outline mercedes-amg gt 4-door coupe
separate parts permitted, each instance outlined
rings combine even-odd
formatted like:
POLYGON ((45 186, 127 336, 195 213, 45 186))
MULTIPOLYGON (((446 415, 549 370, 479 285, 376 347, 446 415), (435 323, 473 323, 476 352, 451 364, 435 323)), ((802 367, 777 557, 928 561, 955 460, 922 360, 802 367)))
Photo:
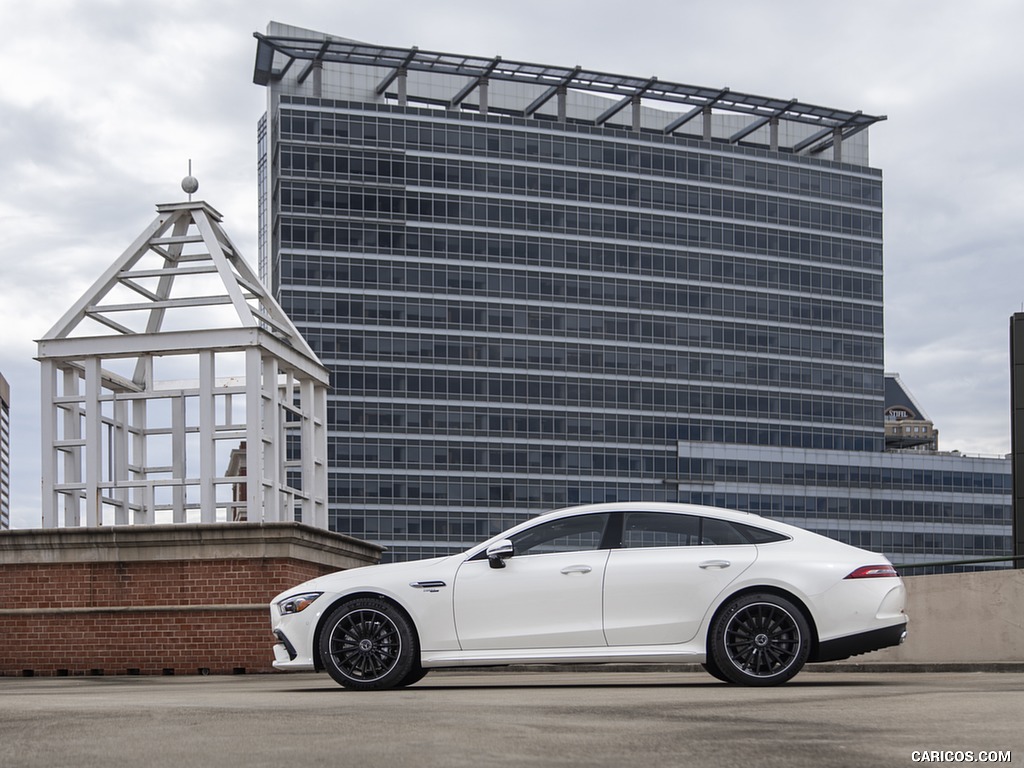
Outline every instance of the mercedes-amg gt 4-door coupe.
POLYGON ((586 505, 542 514, 459 554, 425 560, 360 567, 316 578, 278 595, 270 604, 272 627, 277 639, 274 667, 283 670, 326 670, 340 685, 360 691, 410 686, 434 668, 477 666, 629 662, 702 664, 708 673, 725 682, 755 686, 778 685, 791 679, 807 663, 833 661, 902 643, 906 635, 905 586, 887 558, 793 526, 743 512, 681 504, 632 502, 586 505))

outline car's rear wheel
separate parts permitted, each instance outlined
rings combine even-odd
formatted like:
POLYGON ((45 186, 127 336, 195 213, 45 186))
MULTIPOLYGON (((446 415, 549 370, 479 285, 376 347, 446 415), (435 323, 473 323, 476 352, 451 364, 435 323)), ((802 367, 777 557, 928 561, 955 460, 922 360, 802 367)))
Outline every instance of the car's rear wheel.
POLYGON ((413 685, 423 679, 428 673, 430 669, 424 669, 416 663, 410 671, 408 675, 396 684, 396 687, 405 687, 413 685))
POLYGON ((734 599, 725 606, 713 623, 710 647, 710 657, 714 665, 728 681, 749 686, 769 686, 785 683, 798 673, 808 658, 811 642, 810 626, 801 609, 789 600, 775 594, 747 594, 734 599))
POLYGON ((329 617, 320 636, 319 650, 324 667, 335 681, 345 687, 357 690, 379 690, 412 684, 419 668, 418 651, 415 634, 409 621, 404 614, 386 601, 374 598, 359 598, 342 604, 329 617))

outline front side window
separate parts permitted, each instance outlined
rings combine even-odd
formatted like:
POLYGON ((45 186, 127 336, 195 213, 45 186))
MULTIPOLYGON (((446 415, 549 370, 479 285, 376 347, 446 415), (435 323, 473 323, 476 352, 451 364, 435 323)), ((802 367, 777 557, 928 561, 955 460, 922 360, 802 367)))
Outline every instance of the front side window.
POLYGON ((541 524, 517 534, 511 538, 516 556, 578 551, 591 551, 600 548, 610 515, 606 513, 573 516, 541 524))

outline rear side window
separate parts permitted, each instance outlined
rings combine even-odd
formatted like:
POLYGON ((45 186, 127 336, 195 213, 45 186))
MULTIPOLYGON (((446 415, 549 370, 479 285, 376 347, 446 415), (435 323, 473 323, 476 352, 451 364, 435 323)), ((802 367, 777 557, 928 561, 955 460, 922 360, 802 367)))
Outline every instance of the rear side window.
POLYGON ((623 527, 620 547, 629 548, 713 546, 729 546, 757 544, 786 540, 786 536, 745 524, 716 518, 682 514, 655 512, 628 512, 623 515, 623 527))
POLYGON ((625 515, 623 526, 622 547, 629 548, 697 546, 700 542, 700 518, 688 515, 640 512, 630 512, 625 515))
POLYGON ((626 548, 717 546, 728 546, 760 544, 786 540, 787 536, 746 524, 711 517, 659 512, 628 512, 623 515, 623 526, 620 546, 626 548))
POLYGON ((728 521, 712 518, 703 518, 701 544, 706 545, 743 545, 752 543, 736 525, 728 521))
POLYGON ((788 540, 789 536, 775 532, 740 523, 731 523, 737 530, 744 535, 749 543, 756 544, 763 544, 788 540))

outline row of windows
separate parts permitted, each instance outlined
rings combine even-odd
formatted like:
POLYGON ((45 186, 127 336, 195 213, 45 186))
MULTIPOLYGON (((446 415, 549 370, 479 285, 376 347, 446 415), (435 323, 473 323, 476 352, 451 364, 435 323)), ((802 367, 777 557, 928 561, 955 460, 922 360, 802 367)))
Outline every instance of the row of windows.
MULTIPOLYGON (((866 217, 880 218, 880 210, 845 207, 822 197, 814 204, 791 197, 756 192, 749 186, 718 188, 654 176, 628 177, 604 175, 583 170, 542 167, 511 167, 494 163, 482 158, 406 158, 406 183, 452 190, 458 189, 510 195, 537 195, 592 204, 628 205, 684 213, 719 216, 735 216, 766 222, 826 226, 844 212, 855 212, 866 217)), ((335 157, 360 153, 361 149, 338 149, 335 157)), ((322 149, 306 148, 307 156, 315 157, 322 149)), ((863 231, 875 231, 874 225, 868 225, 863 231)), ((293 158, 300 171, 302 160, 293 158)), ((303 151, 296 147, 290 150, 297 153, 303 151)))
POLYGON ((902 522, 937 523, 954 523, 966 526, 977 525, 1010 525, 1012 514, 1011 503, 975 503, 917 500, 894 500, 890 498, 853 498, 845 496, 834 496, 752 494, 708 491, 680 491, 681 502, 740 509, 767 517, 783 517, 797 520, 798 525, 804 526, 803 518, 814 520, 869 520, 890 523, 895 531, 902 522))
MULTIPOLYGON (((497 221, 499 214, 492 201, 475 195, 458 196, 459 191, 477 189, 492 198, 498 195, 528 195, 536 199, 529 204, 551 213, 534 223, 562 226, 578 210, 600 205, 636 208, 633 214, 657 212, 674 219, 680 216, 721 217, 778 226, 809 228, 867 237, 881 237, 881 211, 870 211, 784 199, 729 190, 711 190, 645 181, 600 178, 572 172, 529 172, 444 161, 407 162, 405 183, 437 188, 435 194, 412 193, 404 189, 362 189, 349 185, 315 184, 284 181, 280 191, 281 210, 331 215, 342 213, 376 213, 415 218, 442 218, 465 221, 497 221)), ((282 154, 281 169, 284 178, 322 178, 348 174, 370 175, 367 167, 340 153, 321 156, 317 150, 293 148, 282 154), (363 168, 362 174, 352 168, 363 168)), ((520 200, 519 209, 527 209, 520 200)), ((395 162, 388 169, 394 173, 395 162)))
MULTIPOLYGON (((598 482, 572 486, 568 481, 515 481, 498 479, 468 480, 451 479, 413 480, 354 475, 340 476, 332 473, 329 478, 329 491, 332 502, 343 504, 360 503, 415 504, 441 502, 455 506, 503 506, 511 504, 540 511, 562 506, 621 500, 626 494, 630 498, 647 501, 669 501, 676 492, 668 487, 629 485, 625 482, 598 482)), ((403 532, 395 529, 395 535, 403 532)))
POLYGON ((513 447, 487 446, 480 447, 465 443, 397 442, 332 437, 328 443, 328 458, 332 466, 355 470, 362 468, 385 468, 404 471, 421 472, 433 468, 439 471, 470 471, 526 473, 535 470, 555 471, 582 474, 599 473, 610 476, 645 477, 675 477, 677 458, 663 450, 616 450, 548 448, 544 449, 517 449, 513 447))
MULTIPOLYGON (((341 283, 342 287, 362 293, 366 291, 409 291, 443 293, 447 295, 497 297, 519 301, 540 301, 593 304, 673 311, 698 311, 785 322, 812 322, 817 325, 832 325, 882 329, 882 309, 828 299, 786 296, 775 293, 757 293, 731 288, 668 284, 663 281, 639 282, 620 279, 571 275, 528 274, 482 268, 477 269, 446 266, 407 268, 402 265, 371 265, 340 270, 350 278, 341 283)), ((307 283, 315 292, 324 292, 325 284, 316 273, 310 274, 293 263, 283 281, 289 289, 300 291, 307 283)), ((874 281, 851 276, 836 276, 838 282, 852 287, 874 286, 874 281)))
MULTIPOLYGON (((642 291, 640 286, 609 282, 603 284, 569 284, 571 288, 582 288, 576 295, 565 296, 560 300, 568 303, 565 309, 540 312, 552 323, 552 331, 569 331, 572 315, 583 316, 590 304, 604 315, 609 307, 637 308, 645 311, 660 310, 665 312, 716 315, 745 320, 810 325, 854 331, 882 332, 882 309, 837 302, 739 293, 725 290, 695 290, 665 288, 642 291), (587 288, 606 289, 607 293, 601 296, 587 288), (574 311, 576 304, 584 306, 574 311)), ((444 314, 446 328, 456 315, 460 322, 487 322, 493 314, 493 309, 460 310, 464 297, 491 296, 483 291, 458 294, 448 290, 431 291, 429 286, 421 286, 417 293, 441 293, 445 303, 434 303, 434 317, 439 319, 444 314)), ((288 284, 283 286, 298 316, 310 314, 309 306, 329 307, 345 300, 349 291, 323 294, 316 288, 288 284)), ((401 319, 393 309, 380 309, 384 302, 410 303, 424 301, 420 298, 381 298, 378 302, 353 302, 347 304, 348 315, 333 314, 340 319, 371 318, 388 321, 401 319)), ((562 303, 556 298, 532 293, 534 286, 526 284, 522 293, 501 294, 501 299, 524 306, 534 302, 562 303)), ((607 314, 597 329, 613 327, 618 337, 623 323, 628 322, 643 334, 645 320, 623 321, 623 313, 607 314)), ((353 286, 350 292, 361 299, 366 293, 353 286)), ((329 308, 324 317, 332 317, 329 308)), ((656 330, 649 338, 658 338, 656 330)))
POLYGON ((595 245, 568 248, 565 244, 533 243, 534 250, 555 251, 539 258, 560 271, 536 271, 472 262, 434 262, 424 259, 403 261, 373 260, 338 254, 292 254, 282 266, 283 283, 308 283, 321 287, 360 287, 386 290, 427 288, 499 296, 567 297, 600 298, 603 302, 675 305, 682 287, 672 285, 677 281, 693 290, 713 291, 708 287, 697 289, 693 282, 712 283, 736 290, 738 296, 747 296, 738 289, 746 287, 827 295, 833 299, 850 298, 882 302, 883 284, 881 273, 867 274, 840 269, 763 262, 740 258, 633 253, 611 248, 604 250, 595 245), (640 272, 644 277, 625 278, 623 273, 640 272), (595 271, 612 273, 605 275, 591 273, 595 271), (565 260, 555 263, 559 255, 565 260))
POLYGON ((808 330, 793 330, 770 325, 758 326, 699 319, 672 319, 622 313, 606 314, 598 308, 591 312, 557 308, 526 309, 465 301, 380 300, 351 301, 335 296, 298 295, 288 292, 281 297, 283 310, 298 324, 308 323, 318 326, 335 323, 381 326, 449 329, 457 332, 522 333, 557 333, 570 343, 604 339, 637 342, 696 346, 706 349, 725 349, 769 355, 790 355, 880 364, 882 359, 882 339, 808 330))
POLYGON ((373 178, 390 185, 402 185, 405 181, 405 155, 389 152, 377 152, 363 148, 356 152, 352 152, 346 148, 337 149, 296 146, 281 143, 280 147, 279 164, 281 177, 290 175, 328 180, 333 177, 362 176, 373 178))
POLYGON ((805 448, 882 451, 883 442, 873 424, 858 428, 829 424, 823 426, 733 423, 710 420, 668 419, 664 416, 640 413, 577 415, 561 412, 542 412, 510 407, 490 407, 486 404, 458 407, 398 403, 383 405, 354 402, 348 394, 335 400, 333 396, 328 405, 329 421, 343 435, 347 432, 364 432, 385 433, 387 442, 401 440, 394 433, 435 435, 439 432, 455 435, 501 437, 520 440, 531 439, 615 438, 674 445, 679 440, 709 440, 750 445, 768 445, 805 448))
MULTIPOLYGON (((839 531, 829 534, 834 538, 849 544, 873 551, 880 551, 897 558, 911 554, 947 554, 953 552, 960 554, 964 558, 1006 555, 1012 552, 1012 537, 987 534, 966 534, 872 531, 839 531)), ((920 574, 920 570, 911 570, 910 575, 920 574)))
MULTIPOLYGON (((680 460, 681 472, 676 476, 677 459, 661 450, 602 450, 595 448, 517 448, 513 446, 474 445, 470 443, 418 441, 385 441, 334 436, 329 440, 328 455, 334 466, 350 468, 403 466, 414 471, 423 467, 437 467, 445 470, 523 472, 539 469, 575 472, 596 472, 678 478, 680 482, 732 482, 736 478, 710 472, 692 473, 692 461, 680 460)), ((935 471, 889 468, 774 463, 776 471, 769 476, 755 475, 761 485, 800 486, 878 490, 1008 495, 1012 489, 1011 474, 935 471)), ((952 521, 957 519, 954 503, 933 501, 930 505, 930 520, 952 521)), ((867 516, 867 510, 856 511, 857 516, 867 516)), ((750 462, 763 467, 773 463, 750 462)))
POLYGON ((418 119, 414 111, 404 107, 389 115, 382 104, 377 115, 326 114, 285 107, 280 114, 279 133, 282 140, 317 141, 324 143, 448 152, 458 156, 480 155, 557 165, 573 165, 693 179, 701 179, 796 194, 810 194, 854 202, 881 203, 881 179, 853 175, 829 168, 800 168, 798 164, 813 165, 802 158, 787 158, 786 164, 756 158, 739 148, 731 149, 732 158, 700 152, 688 138, 642 134, 644 141, 657 146, 632 145, 612 140, 617 135, 627 135, 635 143, 638 134, 624 134, 609 128, 566 126, 532 122, 552 132, 546 135, 509 124, 509 120, 474 121, 447 114, 444 127, 418 119))
MULTIPOLYGON (((459 227, 483 227, 521 230, 525 228, 538 235, 553 234, 638 240, 648 243, 692 246, 761 254, 767 252, 785 256, 796 255, 780 246, 792 239, 776 230, 736 222, 675 218, 639 212, 611 211, 515 201, 472 201, 463 205, 438 197, 436 207, 431 200, 408 200, 409 214, 400 218, 412 228, 428 221, 459 227)), ((358 215, 324 216, 314 209, 291 209, 292 216, 281 226, 284 241, 338 245, 348 244, 353 240, 347 218, 360 222, 387 217, 358 215)), ((401 239, 391 238, 396 247, 401 247, 401 239)))
MULTIPOLYGON (((372 499, 394 504, 427 502, 470 503, 482 506, 511 503, 553 505, 617 501, 625 498, 642 501, 675 501, 675 488, 602 482, 575 484, 570 480, 504 481, 500 479, 418 479, 403 480, 357 475, 337 476, 331 475, 332 499, 343 505, 351 499, 372 499)), ((881 509, 882 501, 877 499, 774 497, 719 493, 693 493, 682 501, 745 510, 768 517, 785 517, 811 529, 823 523, 801 519, 819 514, 818 508, 826 508, 832 512, 832 519, 846 523, 819 531, 834 536, 851 521, 890 521, 893 533, 899 532, 900 523, 934 522, 930 502, 889 502, 886 509, 881 509), (813 512, 802 507, 814 507, 813 512)), ((956 504, 955 520, 966 528, 977 525, 1010 525, 1009 505, 956 504)), ((472 519, 472 513, 454 514, 439 509, 434 516, 422 510, 399 515, 383 512, 367 519, 432 519, 449 522, 443 526, 435 524, 435 530, 449 527, 451 519, 460 524, 472 519)), ((409 532, 396 528, 385 533, 396 535, 409 532)), ((973 535, 968 529, 960 535, 973 535)))
POLYGON ((502 516, 496 513, 492 516, 478 517, 472 513, 460 514, 456 512, 439 514, 434 516, 420 512, 391 512, 370 516, 357 513, 344 513, 332 512, 330 516, 330 528, 334 531, 372 540, 397 536, 431 540, 463 540, 467 547, 485 540, 523 521, 524 516, 502 516))
MULTIPOLYGON (((340 248, 383 250, 417 257, 434 255, 467 257, 500 262, 517 259, 517 243, 539 239, 545 234, 539 231, 526 235, 494 232, 486 235, 467 235, 458 227, 453 231, 418 229, 415 224, 406 225, 383 222, 283 218, 277 232, 281 246, 311 250, 333 250, 340 248)), ((716 223, 685 226, 681 236, 694 238, 688 242, 663 238, 665 246, 686 245, 707 250, 713 247, 762 256, 775 256, 786 259, 802 259, 816 263, 833 263, 880 269, 882 249, 875 243, 853 241, 830 237, 781 232, 749 227, 734 227, 716 223)), ((602 235, 635 242, 640 239, 632 234, 621 235, 613 230, 602 235)), ((579 233, 581 237, 599 237, 603 234, 588 231, 579 233)), ((521 232, 524 226, 516 224, 509 227, 521 232)), ((570 242, 571 247, 583 246, 582 241, 570 242)), ((609 222, 616 226, 615 216, 609 222)))
POLYGON ((835 392, 879 394, 882 386, 882 374, 872 369, 854 368, 819 362, 774 360, 761 357, 746 359, 688 351, 650 349, 634 346, 603 346, 536 340, 481 339, 470 336, 437 336, 359 330, 309 330, 303 335, 320 359, 331 362, 342 360, 432 362, 439 365, 474 364, 547 370, 618 374, 622 373, 675 374, 723 383, 727 382, 788 387, 826 388, 835 392))
MULTIPOLYGON (((410 195, 405 204, 409 220, 439 222, 468 226, 526 227, 547 232, 640 238, 646 242, 688 243, 742 249, 755 243, 760 229, 743 221, 721 221, 638 210, 632 211, 601 209, 554 202, 487 200, 480 198, 453 198, 449 191, 435 194, 410 195)), ((792 228, 814 228, 825 232, 877 238, 881 236, 881 218, 871 215, 864 216, 856 212, 832 212, 800 206, 792 220, 774 221, 770 224, 792 228)), ((723 210, 707 211, 706 215, 730 218, 723 210)), ((302 210, 316 216, 316 211, 302 210)))
POLYGON ((376 397, 434 397, 492 401, 525 405, 540 404, 610 408, 662 409, 680 411, 688 415, 707 414, 780 420, 827 421, 835 425, 880 425, 881 415, 878 401, 845 399, 834 394, 794 396, 778 393, 720 391, 710 387, 692 386, 681 388, 675 383, 618 380, 614 381, 503 374, 486 370, 460 374, 453 372, 442 374, 425 371, 360 371, 345 367, 331 372, 334 392, 347 398, 376 397))
MULTIPOLYGON (((685 229, 686 224, 715 217, 734 220, 723 225, 724 232, 748 222, 756 222, 775 227, 811 229, 860 237, 881 238, 882 218, 878 213, 801 204, 760 203, 744 200, 740 195, 706 194, 694 193, 692 203, 685 199, 675 206, 667 208, 635 203, 627 210, 591 207, 584 200, 577 204, 557 200, 517 200, 509 204, 477 196, 457 196, 455 190, 443 188, 431 193, 407 194, 403 205, 407 218, 482 226, 523 225, 562 232, 586 231, 638 235, 658 241, 685 239, 694 240, 694 235, 685 229)), ((715 242, 731 243, 728 234, 715 242)), ((327 209, 338 214, 349 209, 327 209)))
POLYGON ((764 484, 792 484, 837 487, 918 490, 940 490, 944 492, 962 492, 1008 494, 1012 492, 1012 477, 1007 466, 1007 472, 950 471, 938 469, 802 464, 732 460, 704 459, 690 459, 682 461, 681 470, 685 476, 695 479, 764 484))

